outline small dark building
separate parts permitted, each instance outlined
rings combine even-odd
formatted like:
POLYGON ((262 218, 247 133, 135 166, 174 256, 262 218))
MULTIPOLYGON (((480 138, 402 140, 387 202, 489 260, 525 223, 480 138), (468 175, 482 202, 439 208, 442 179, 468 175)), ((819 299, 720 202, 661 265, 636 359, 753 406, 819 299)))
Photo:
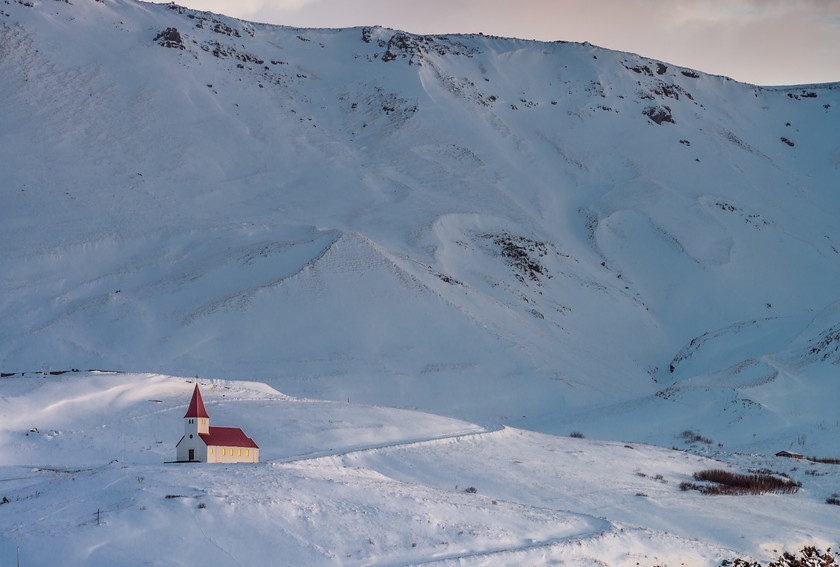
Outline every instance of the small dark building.
POLYGON ((797 459, 801 459, 804 457, 800 454, 796 453, 783 450, 784 451, 777 452, 775 456, 780 457, 792 458, 797 459))

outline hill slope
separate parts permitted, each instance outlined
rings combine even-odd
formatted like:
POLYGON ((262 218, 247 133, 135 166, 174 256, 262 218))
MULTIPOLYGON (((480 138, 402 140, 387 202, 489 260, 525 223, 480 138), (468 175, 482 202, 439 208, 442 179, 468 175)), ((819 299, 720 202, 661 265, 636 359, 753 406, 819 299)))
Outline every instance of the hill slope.
POLYGON ((835 508, 822 502, 836 486, 840 466, 808 463, 770 457, 727 455, 727 462, 660 447, 554 436, 510 428, 486 429, 457 420, 405 410, 291 398, 256 382, 200 381, 206 407, 213 425, 241 426, 260 446, 260 464, 163 464, 173 459, 194 380, 147 374, 82 373, 47 378, 36 376, 6 378, 0 407, 0 556, 9 564, 19 548, 21 565, 211 565, 637 565, 719 565, 721 560, 747 556, 766 561, 810 543, 825 548, 840 538, 835 508), (697 471, 713 467, 739 471, 770 466, 804 483, 798 493, 715 497, 679 489, 697 471))
POLYGON ((825 453, 840 450, 830 402, 840 393, 833 375, 840 320, 835 285, 840 267, 837 182, 840 153, 838 84, 765 89, 586 44, 545 43, 481 36, 416 36, 385 29, 306 30, 249 23, 179 7, 120 0, 6 2, 0 14, 0 162, 2 166, 0 348, 4 373, 51 368, 108 368, 261 380, 290 395, 418 408, 482 423, 509 422, 554 433, 581 427, 589 434, 670 444, 684 428, 697 429, 732 448, 769 450, 794 446, 825 453))

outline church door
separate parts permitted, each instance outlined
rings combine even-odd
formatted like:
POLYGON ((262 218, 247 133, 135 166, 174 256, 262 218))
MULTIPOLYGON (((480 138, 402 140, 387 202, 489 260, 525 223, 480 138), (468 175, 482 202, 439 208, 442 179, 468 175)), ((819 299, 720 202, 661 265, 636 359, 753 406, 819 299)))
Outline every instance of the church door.
POLYGON ((189 461, 193 461, 195 458, 195 450, 193 449, 189 449, 189 461))

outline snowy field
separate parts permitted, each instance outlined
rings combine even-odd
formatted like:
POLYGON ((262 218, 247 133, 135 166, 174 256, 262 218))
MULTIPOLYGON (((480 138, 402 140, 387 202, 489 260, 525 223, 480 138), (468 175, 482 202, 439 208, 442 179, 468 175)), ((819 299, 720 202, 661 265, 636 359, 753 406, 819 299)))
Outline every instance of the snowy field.
POLYGON ((0 496, 6 499, 0 508, 0 554, 7 565, 20 545, 21 565, 420 565, 635 565, 711 565, 725 558, 750 556, 765 561, 803 544, 836 545, 840 534, 836 508, 822 502, 840 479, 840 466, 753 455, 718 453, 706 456, 651 445, 555 436, 511 428, 485 428, 453 419, 382 407, 294 399, 254 382, 199 381, 212 424, 240 426, 261 446, 260 464, 174 464, 175 446, 183 430, 183 417, 195 380, 147 374, 76 373, 51 377, 33 376, 5 378, 0 403, 0 496), (696 471, 712 468, 743 470, 768 467, 787 473, 804 484, 797 493, 738 496, 707 496, 678 487, 696 471))

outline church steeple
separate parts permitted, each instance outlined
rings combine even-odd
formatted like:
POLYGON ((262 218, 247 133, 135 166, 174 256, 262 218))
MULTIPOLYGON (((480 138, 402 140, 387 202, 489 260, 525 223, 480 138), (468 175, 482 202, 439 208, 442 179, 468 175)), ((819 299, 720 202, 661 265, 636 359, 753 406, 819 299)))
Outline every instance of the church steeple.
POLYGON ((209 418, 204 406, 198 385, 196 384, 190 404, 184 418, 209 418))
POLYGON ((185 434, 189 436, 191 434, 195 435, 204 433, 205 434, 209 433, 209 416, 206 411, 199 389, 198 384, 196 384, 190 404, 184 417, 185 421, 185 434))

